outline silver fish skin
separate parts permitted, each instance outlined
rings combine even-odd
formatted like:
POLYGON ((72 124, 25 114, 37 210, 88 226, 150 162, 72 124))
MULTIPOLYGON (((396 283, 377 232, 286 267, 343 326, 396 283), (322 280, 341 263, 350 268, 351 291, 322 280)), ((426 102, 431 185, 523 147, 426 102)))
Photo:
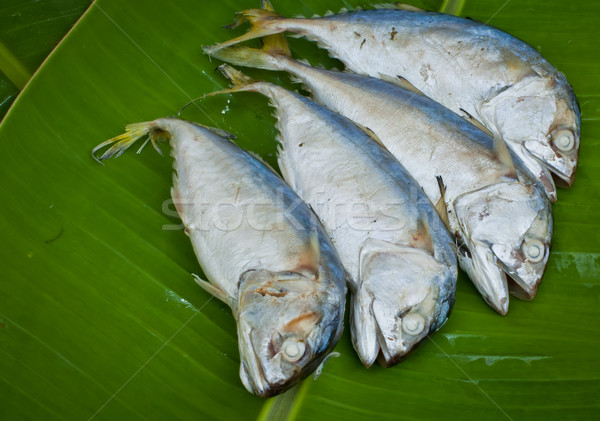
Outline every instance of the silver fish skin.
POLYGON ((235 64, 289 72, 303 82, 318 102, 373 131, 386 147, 401 163, 422 187, 432 203, 437 203, 441 196, 436 177, 441 176, 446 186, 444 201, 447 207, 450 230, 463 245, 459 251, 459 265, 466 271, 485 300, 500 314, 507 314, 509 289, 506 274, 512 278, 512 293, 522 298, 533 299, 542 278, 548 258, 552 233, 552 214, 550 202, 539 182, 534 180, 515 156, 515 167, 494 148, 494 140, 487 134, 451 111, 427 97, 379 79, 343 72, 337 72, 313 68, 281 54, 271 53, 246 47, 233 46, 228 48, 208 51, 213 56, 235 64))
POLYGON ((148 134, 153 143, 165 138, 171 143, 175 171, 172 196, 200 264, 208 280, 197 279, 199 285, 230 306, 236 320, 241 363, 240 376, 245 387, 260 397, 272 396, 289 388, 313 371, 336 344, 342 332, 346 285, 346 275, 338 256, 322 226, 312 211, 277 174, 253 156, 222 136, 225 132, 178 119, 165 118, 127 126, 127 132, 96 147, 94 151, 113 144, 99 159, 120 154, 139 138, 148 134))
MULTIPOLYGON (((524 42, 498 29, 479 22, 446 14, 411 10, 386 9, 357 11, 311 19, 282 17, 271 11, 257 9, 241 12, 241 16, 253 21, 254 28, 239 39, 248 39, 269 34, 288 31, 315 41, 343 63, 352 72, 402 83, 397 77, 403 78, 423 93, 459 114, 465 114, 481 122, 496 135, 501 137, 534 175, 541 180, 550 198, 556 201, 556 193, 550 171, 570 186, 573 182, 577 166, 580 137, 580 110, 574 93, 563 74, 542 57, 538 51, 524 42)), ((226 46, 238 41, 233 40, 220 46, 226 46)))
POLYGON ((233 90, 258 92, 268 97, 275 108, 280 133, 278 163, 285 180, 315 211, 329 234, 349 275, 349 286, 352 293, 351 316, 352 340, 355 348, 365 366, 370 367, 377 357, 382 365, 389 367, 404 359, 416 346, 445 323, 453 306, 457 274, 457 263, 453 240, 430 201, 413 178, 388 151, 348 119, 302 96, 270 83, 250 81, 230 66, 222 65, 221 71, 235 83, 233 90))

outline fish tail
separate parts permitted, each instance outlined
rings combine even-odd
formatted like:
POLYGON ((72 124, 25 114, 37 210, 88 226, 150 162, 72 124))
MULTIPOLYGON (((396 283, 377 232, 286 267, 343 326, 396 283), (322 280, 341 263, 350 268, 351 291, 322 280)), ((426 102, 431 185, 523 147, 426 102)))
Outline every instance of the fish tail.
POLYGON ((161 151, 158 147, 157 142, 169 138, 163 130, 159 128, 155 120, 150 122, 135 123, 127 125, 125 133, 117 136, 101 143, 92 149, 92 157, 99 162, 112 157, 118 157, 121 155, 139 139, 147 135, 148 138, 136 152, 140 153, 149 140, 155 149, 162 155, 161 151), (97 152, 109 145, 111 146, 101 155, 97 157, 97 152))
POLYGON ((244 41, 284 32, 285 28, 279 27, 278 22, 285 18, 275 12, 269 1, 262 0, 262 9, 249 9, 236 13, 236 19, 234 23, 228 26, 228 28, 236 28, 246 21, 252 24, 252 28, 245 34, 217 45, 209 47, 204 47, 205 52, 210 55, 217 50, 225 48, 244 41))
POLYGON ((204 53, 232 64, 269 70, 285 70, 285 59, 291 58, 290 48, 281 28, 271 28, 272 24, 281 16, 276 14, 268 1, 263 1, 263 9, 254 9, 241 12, 242 16, 253 24, 253 28, 245 35, 214 46, 203 46, 204 53), (235 45, 243 40, 262 37, 262 49, 235 45))
POLYGON ((219 66, 218 68, 224 76, 228 78, 233 84, 235 88, 243 88, 247 86, 257 82, 253 79, 240 71, 226 64, 219 66))
POLYGON ((277 59, 277 57, 263 50, 248 47, 238 46, 234 46, 214 51, 203 50, 208 54, 218 59, 235 65, 258 68, 268 70, 283 70, 277 59))
POLYGON ((215 96, 216 95, 232 93, 242 91, 258 91, 256 85, 264 83, 255 80, 243 73, 226 64, 221 64, 218 68, 220 72, 232 82, 233 86, 227 89, 217 91, 205 94, 205 97, 215 96))

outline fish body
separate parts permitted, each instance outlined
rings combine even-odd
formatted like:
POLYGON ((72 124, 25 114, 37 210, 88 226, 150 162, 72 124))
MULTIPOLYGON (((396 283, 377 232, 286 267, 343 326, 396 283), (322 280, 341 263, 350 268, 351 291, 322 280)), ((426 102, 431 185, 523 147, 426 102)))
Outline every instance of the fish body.
MULTIPOLYGON (((241 13, 255 25, 244 39, 287 31, 306 37, 316 42, 345 64, 347 69, 356 73, 398 82, 407 81, 423 93, 457 113, 465 115, 482 123, 494 134, 502 138, 534 176, 541 180, 551 200, 557 199, 550 171, 570 186, 573 182, 577 166, 580 131, 580 110, 574 93, 563 74, 542 57, 539 52, 524 42, 498 29, 476 21, 445 14, 412 10, 382 9, 378 10, 364 10, 308 19, 282 17, 271 11, 250 10, 241 13)), ((231 45, 234 41, 222 44, 231 45)))
POLYGON ((390 366, 401 360, 430 334, 438 330, 446 321, 453 305, 457 273, 456 256, 452 239, 432 204, 413 178, 390 153, 367 133, 346 118, 302 96, 270 83, 244 81, 240 73, 229 67, 222 66, 222 71, 236 83, 234 90, 256 91, 268 97, 275 108, 280 132, 279 166, 287 182, 314 209, 330 236, 349 275, 349 285, 352 292, 351 319, 353 344, 364 364, 369 367, 379 355, 382 365, 390 366))
POLYGON ((287 389, 314 370, 335 345, 342 332, 345 292, 345 273, 338 256, 315 215, 280 177, 264 164, 213 129, 177 119, 167 118, 128 126, 126 134, 99 145, 114 144, 101 159, 121 153, 139 137, 149 134, 151 140, 169 139, 171 145, 175 171, 172 195, 199 262, 209 282, 197 278, 200 285, 230 306, 236 319, 241 360, 240 375, 246 389, 262 397, 271 396, 287 389))
POLYGON ((507 273, 514 281, 514 294, 529 299, 534 298, 548 258, 552 227, 552 216, 550 203, 540 185, 515 157, 515 167, 510 161, 510 155, 500 153, 501 142, 496 142, 487 134, 446 108, 427 97, 379 79, 353 74, 313 68, 284 55, 235 46, 208 52, 214 56, 233 63, 289 72, 302 81, 318 102, 371 130, 417 181, 434 204, 442 198, 436 177, 441 176, 446 187, 443 200, 447 207, 450 230, 462 245, 459 260, 462 268, 467 272, 486 301, 501 314, 506 314, 508 307, 508 294, 507 273))

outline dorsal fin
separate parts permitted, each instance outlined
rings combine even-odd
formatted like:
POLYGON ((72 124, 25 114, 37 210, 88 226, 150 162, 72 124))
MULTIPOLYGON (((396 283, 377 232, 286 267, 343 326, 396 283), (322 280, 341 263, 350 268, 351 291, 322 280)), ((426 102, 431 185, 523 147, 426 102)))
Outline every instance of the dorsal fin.
POLYGON ((262 164, 264 165, 276 175, 281 179, 281 175, 267 162, 257 153, 252 151, 246 150, 247 154, 248 153, 262 164))
POLYGON ((417 88, 406 79, 398 74, 396 77, 387 76, 389 75, 379 74, 378 78, 387 82, 401 87, 409 91, 419 95, 427 96, 417 88))
POLYGON ((388 9, 403 10, 417 12, 426 12, 426 10, 418 8, 414 6, 397 2, 395 3, 385 3, 372 5, 374 8, 379 9, 388 9))
POLYGON ((198 123, 193 122, 191 123, 202 128, 210 132, 226 139, 235 139, 238 138, 234 135, 222 129, 217 128, 203 125, 198 123))
POLYGON ((467 16, 466 15, 465 19, 487 26, 489 25, 489 24, 475 18, 474 18, 467 16))
POLYGON ((436 176, 436 181, 437 179, 438 186, 440 193, 440 198, 436 204, 435 207, 440 217, 448 229, 449 227, 449 223, 447 209, 445 201, 445 197, 446 187, 443 182, 442 176, 436 176))
POLYGON ((472 116, 472 115, 462 108, 460 108, 460 111, 464 114, 462 117, 478 128, 483 131, 491 137, 494 137, 494 134, 478 120, 472 116))
POLYGON ((385 149, 386 149, 385 145, 382 142, 378 137, 370 128, 363 126, 358 123, 354 121, 353 122, 354 124, 362 130, 374 141, 378 144, 385 149))

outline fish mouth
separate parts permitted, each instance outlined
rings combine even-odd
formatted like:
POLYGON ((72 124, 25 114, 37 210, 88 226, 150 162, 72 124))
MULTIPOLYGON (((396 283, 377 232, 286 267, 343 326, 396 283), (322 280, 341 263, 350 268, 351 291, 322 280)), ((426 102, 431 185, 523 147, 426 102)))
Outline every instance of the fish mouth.
POLYGON ((240 368, 240 377, 244 385, 248 391, 262 398, 268 398, 281 394, 294 386, 304 377, 311 373, 321 362, 327 353, 328 349, 316 355, 311 354, 309 360, 310 362, 304 366, 296 366, 287 370, 281 365, 285 365, 282 360, 280 352, 270 356, 269 364, 265 364, 261 363, 260 354, 257 350, 261 347, 256 345, 256 337, 252 328, 247 335, 243 335, 239 340, 241 361, 240 368))
POLYGON ((361 360, 366 367, 370 367, 376 359, 384 367, 390 367, 404 360, 423 343, 425 338, 436 331, 446 321, 452 307, 453 300, 447 300, 439 304, 439 287, 430 287, 421 301, 414 305, 392 308, 380 299, 372 298, 371 303, 364 312, 358 312, 353 303, 353 342, 361 360), (358 331, 355 321, 357 317, 365 321, 368 326, 358 331), (359 341, 366 342, 360 345, 359 341))
POLYGON ((249 329, 247 334, 240 333, 239 338, 240 358, 241 356, 240 376, 244 385, 248 391, 260 397, 268 397, 271 388, 269 383, 266 379, 262 365, 260 361, 254 345, 253 334, 253 329, 249 329))
POLYGON ((507 279, 504 271, 497 266, 495 257, 489 247, 484 245, 474 245, 470 244, 468 249, 465 247, 459 249, 458 258, 460 266, 469 276, 474 285, 487 303, 499 314, 503 316, 507 314, 509 303, 509 295, 507 279))
POLYGON ((487 302, 500 314, 505 315, 508 309, 509 282, 507 275, 514 281, 510 290, 518 297, 534 298, 543 276, 549 255, 549 246, 552 233, 552 213, 550 205, 540 187, 523 185, 519 183, 507 182, 486 187, 478 191, 461 196, 455 203, 455 211, 461 227, 464 246, 459 251, 459 262, 487 302))
POLYGON ((535 140, 525 141, 523 145, 526 152, 551 172, 560 180, 562 184, 569 187, 573 185, 578 163, 579 137, 573 129, 561 126, 550 133, 546 138, 535 140))
POLYGON ((438 260, 428 252, 413 247, 390 243, 380 240, 371 239, 363 245, 360 254, 360 272, 355 281, 357 285, 352 295, 351 316, 352 339, 356 350, 363 364, 368 367, 378 358, 382 366, 389 367, 404 359, 429 333, 438 329, 446 320, 453 302, 456 282, 456 270, 438 260))
MULTIPOLYGON (((270 380, 267 371, 271 373, 280 374, 280 370, 270 370, 264 367, 260 357, 260 346, 256 346, 257 340, 255 329, 248 326, 244 323, 240 321, 240 326, 246 329, 246 334, 240 333, 239 338, 241 363, 240 368, 240 377, 244 385, 248 391, 262 398, 266 398, 274 396, 288 389, 294 385, 297 376, 293 376, 285 379, 282 375, 270 380)), ((275 354, 270 361, 273 367, 279 367, 281 362, 279 357, 275 354)), ((268 355, 265 351, 264 355, 268 355)))
POLYGON ((544 276, 550 254, 552 229, 552 221, 551 208, 541 208, 531 223, 527 231, 523 234, 521 243, 515 247, 499 244, 492 245, 492 250, 498 260, 498 264, 507 274, 510 293, 520 299, 531 300, 536 296, 538 288, 544 276))
POLYGON ((401 347, 384 335, 378 322, 377 324, 377 334, 380 347, 380 351, 377 359, 380 365, 387 368, 394 366, 404 360, 423 343, 425 338, 432 332, 432 317, 424 317, 417 314, 407 316, 401 320, 401 329, 404 329, 408 324, 410 332, 419 332, 414 336, 408 334, 402 337, 401 347))
POLYGON ((528 262, 515 259, 514 251, 507 259, 505 255, 495 254, 498 259, 498 264, 504 271, 507 275, 507 284, 509 288, 510 294, 520 299, 529 301, 535 297, 544 275, 547 265, 550 250, 550 246, 540 242, 538 243, 543 244, 544 250, 540 261, 532 266, 528 262))
POLYGON ((431 286, 426 295, 418 304, 407 308, 397 315, 395 329, 391 332, 385 332, 382 324, 378 318, 379 312, 375 312, 378 339, 380 347, 378 362, 385 367, 390 367, 404 360, 422 344, 425 338, 436 331, 446 320, 451 309, 451 302, 449 307, 445 302, 439 303, 440 295, 440 288, 431 286))
POLYGON ((538 179, 551 202, 557 202, 557 193, 553 174, 549 168, 537 157, 528 150, 521 144, 512 142, 507 144, 509 144, 514 154, 513 159, 516 157, 521 161, 520 163, 529 171, 534 178, 538 179))
POLYGON ((525 147, 529 154, 550 171, 558 180, 560 185, 564 187, 570 187, 573 185, 577 169, 577 160, 563 157, 556 154, 556 158, 549 160, 544 159, 534 152, 532 152, 525 144, 525 147))

